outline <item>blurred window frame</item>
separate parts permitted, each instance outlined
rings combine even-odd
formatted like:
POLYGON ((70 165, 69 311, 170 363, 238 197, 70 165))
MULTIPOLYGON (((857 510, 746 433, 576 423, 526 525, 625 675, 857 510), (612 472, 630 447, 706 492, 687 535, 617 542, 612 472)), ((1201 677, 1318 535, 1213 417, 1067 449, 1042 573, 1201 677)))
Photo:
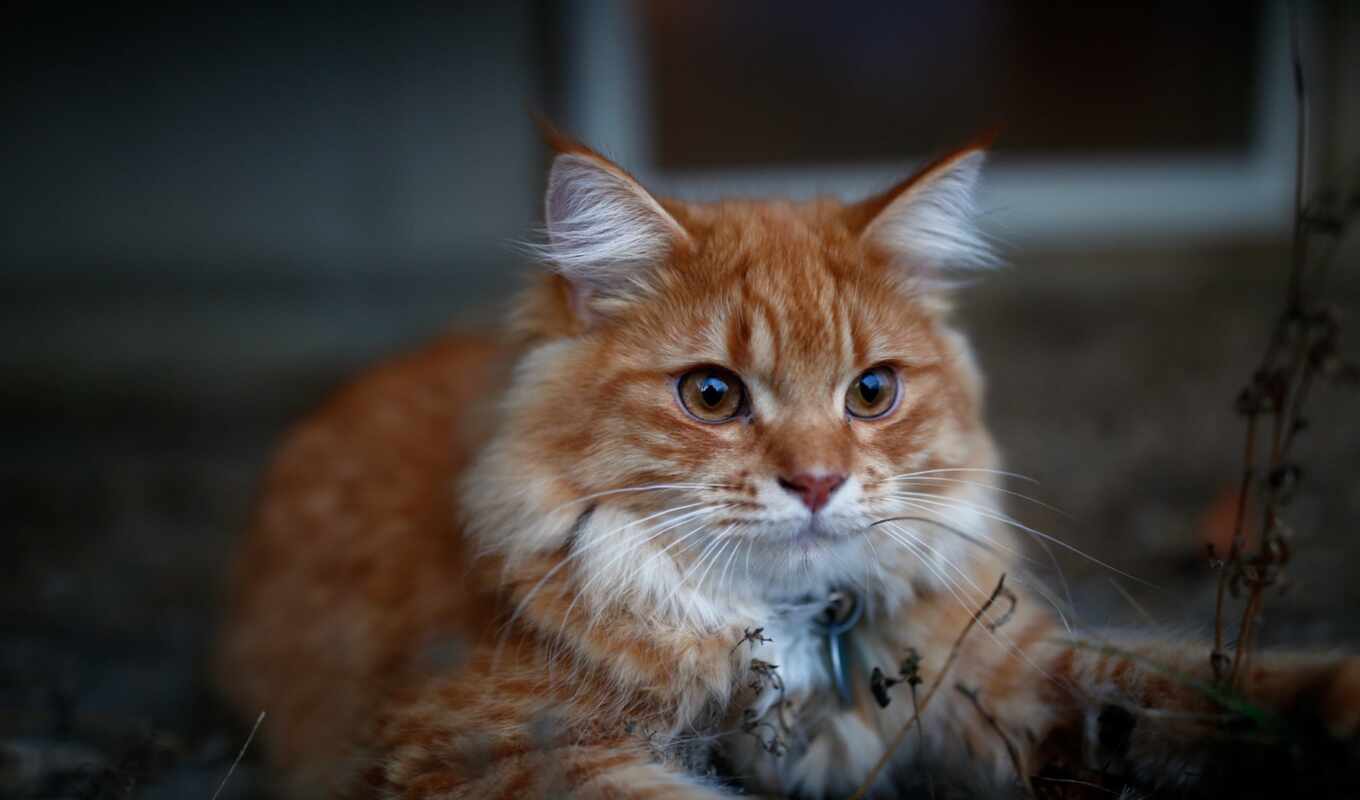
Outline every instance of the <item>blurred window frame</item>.
MULTIPOLYGON (((1162 154, 1113 159, 1030 160, 1008 164, 1001 141, 999 162, 990 167, 982 192, 983 226, 1006 248, 1018 245, 1075 248, 1239 237, 1272 238, 1287 235, 1291 216, 1294 139, 1294 100, 1291 92, 1287 14, 1282 4, 1267 4, 1259 49, 1260 75, 1253 127, 1246 152, 1162 154)), ((660 194, 689 199, 709 199, 729 195, 805 197, 823 192, 851 199, 881 190, 934 153, 906 154, 902 162, 765 168, 663 170, 653 159, 641 9, 626 0, 570 0, 563 9, 565 117, 568 129, 622 164, 660 194)))

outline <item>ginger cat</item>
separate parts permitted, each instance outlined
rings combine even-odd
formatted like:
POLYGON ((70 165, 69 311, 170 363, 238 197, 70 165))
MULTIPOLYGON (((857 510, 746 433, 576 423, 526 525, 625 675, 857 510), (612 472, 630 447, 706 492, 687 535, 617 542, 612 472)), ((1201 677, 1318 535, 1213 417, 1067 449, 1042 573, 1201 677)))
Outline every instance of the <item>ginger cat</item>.
POLYGON ((1241 755, 1273 720, 1317 735, 1345 760, 1360 726, 1360 662, 1339 658, 1259 655, 1237 679, 1235 695, 1212 685, 1206 646, 1141 641, 1073 640, 1040 599, 1013 580, 1017 548, 994 481, 999 458, 981 419, 981 382, 966 340, 950 325, 950 279, 992 262, 972 218, 983 149, 963 148, 881 194, 850 206, 833 200, 682 202, 654 197, 616 164, 559 136, 546 197, 546 273, 521 297, 505 339, 450 337, 372 370, 294 431, 270 471, 255 524, 240 556, 219 658, 221 681, 242 714, 269 713, 261 736, 289 795, 370 798, 716 798, 747 794, 817 798, 951 785, 996 794, 1041 789, 1039 774, 1116 776, 1137 786, 1220 786, 1256 773, 1241 755))

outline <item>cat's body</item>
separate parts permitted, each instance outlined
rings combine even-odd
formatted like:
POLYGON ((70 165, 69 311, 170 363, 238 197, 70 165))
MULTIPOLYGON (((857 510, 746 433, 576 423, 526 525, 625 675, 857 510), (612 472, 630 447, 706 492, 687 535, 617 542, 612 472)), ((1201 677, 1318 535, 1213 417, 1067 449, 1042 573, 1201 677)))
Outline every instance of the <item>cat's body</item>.
MULTIPOLYGON (((894 743, 879 790, 954 770, 976 785, 1014 784, 1046 764, 1106 767, 1154 784, 1204 775, 1208 723, 1225 711, 1207 691, 1207 650, 1125 642, 1106 648, 1074 643, 1038 597, 1020 585, 1017 556, 992 485, 997 458, 980 416, 981 386, 965 341, 951 327, 941 284, 947 268, 984 255, 966 217, 980 153, 966 149, 865 203, 659 203, 615 166, 578 145, 563 144, 548 188, 549 256, 557 271, 526 293, 515 317, 513 344, 451 337, 381 368, 343 392, 295 433, 274 465, 239 574, 220 661, 224 683, 243 713, 268 712, 264 740, 294 793, 384 797, 716 797, 740 791, 820 797, 849 795, 894 743), (824 631, 828 603, 847 594, 863 615, 844 635, 843 698, 824 631), (882 708, 869 679, 875 666, 891 677, 916 653, 921 686, 896 685, 882 708), (911 736, 898 735, 937 677, 944 677, 911 736), (1007 589, 973 622, 1004 574, 1007 589)), ((1352 735, 1360 708, 1360 670, 1349 660, 1259 658, 1237 683, 1257 703, 1352 735)))

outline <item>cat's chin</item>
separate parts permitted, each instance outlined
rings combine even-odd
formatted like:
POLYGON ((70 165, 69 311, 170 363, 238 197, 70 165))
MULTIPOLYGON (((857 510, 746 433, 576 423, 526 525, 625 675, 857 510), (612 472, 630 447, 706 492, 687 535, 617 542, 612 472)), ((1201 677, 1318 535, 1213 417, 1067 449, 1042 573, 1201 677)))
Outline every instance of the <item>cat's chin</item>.
POLYGON ((833 545, 863 536, 865 526, 841 517, 828 517, 821 515, 813 515, 788 527, 777 544, 807 547, 833 545))
POLYGON ((811 547, 811 546, 835 544, 846 540, 855 533, 842 524, 831 523, 821 519, 814 517, 805 523, 794 528, 787 541, 788 545, 811 547))

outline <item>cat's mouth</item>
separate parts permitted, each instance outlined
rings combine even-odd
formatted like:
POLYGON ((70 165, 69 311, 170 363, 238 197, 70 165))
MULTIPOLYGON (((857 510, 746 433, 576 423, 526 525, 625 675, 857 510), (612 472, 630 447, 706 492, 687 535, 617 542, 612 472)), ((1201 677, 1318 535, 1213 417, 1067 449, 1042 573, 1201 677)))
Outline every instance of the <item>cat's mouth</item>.
POLYGON ((830 519, 818 514, 814 514, 795 525, 790 538, 791 543, 804 545, 819 544, 824 544, 841 541, 849 537, 855 531, 841 521, 830 519))

